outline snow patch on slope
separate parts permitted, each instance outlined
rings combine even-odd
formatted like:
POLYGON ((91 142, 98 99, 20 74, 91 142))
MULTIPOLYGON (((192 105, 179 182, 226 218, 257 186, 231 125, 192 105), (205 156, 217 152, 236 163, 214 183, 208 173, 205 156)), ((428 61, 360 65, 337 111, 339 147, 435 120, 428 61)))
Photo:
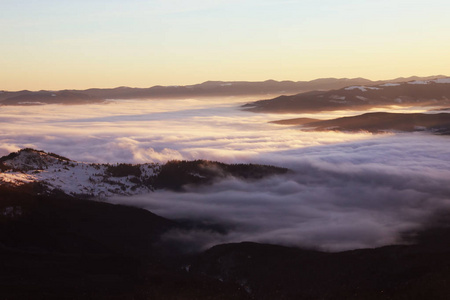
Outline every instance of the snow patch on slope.
POLYGON ((408 84, 412 84, 417 85, 417 84, 422 85, 428 84, 431 82, 429 81, 421 81, 418 80, 414 81, 408 82, 408 84))
POLYGON ((444 84, 449 84, 450 82, 450 77, 446 78, 442 78, 434 80, 435 83, 444 84))
POLYGON ((450 77, 446 77, 448 78, 442 78, 433 80, 423 81, 418 80, 414 81, 408 82, 408 84, 419 84, 423 85, 432 83, 443 84, 449 84, 450 82, 450 77))
POLYGON ((344 89, 347 90, 353 90, 358 89, 362 91, 362 92, 366 92, 368 90, 380 90, 381 88, 374 87, 358 86, 351 86, 344 89))
POLYGON ((399 86, 402 84, 396 83, 386 83, 379 86, 382 87, 388 87, 399 86))
POLYGON ((111 175, 110 169, 120 167, 119 165, 109 165, 91 164, 72 161, 54 155, 39 151, 33 150, 21 150, 17 156, 2 161, 3 165, 9 169, 4 172, 0 172, 0 184, 5 184, 17 186, 33 182, 39 182, 46 186, 50 191, 58 189, 68 194, 80 194, 92 197, 107 197, 115 195, 132 195, 145 193, 154 190, 150 184, 152 177, 160 172, 160 165, 156 164, 148 164, 138 165, 140 175, 111 175))

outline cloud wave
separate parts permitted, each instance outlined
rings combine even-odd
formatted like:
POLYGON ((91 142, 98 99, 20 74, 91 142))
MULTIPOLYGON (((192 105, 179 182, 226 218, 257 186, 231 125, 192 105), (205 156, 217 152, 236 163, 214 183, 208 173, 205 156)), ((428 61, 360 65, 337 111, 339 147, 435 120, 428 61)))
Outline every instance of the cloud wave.
MULTIPOLYGON (((420 228, 437 212, 448 209, 450 196, 450 153, 448 146, 449 138, 420 133, 377 135, 366 133, 349 134, 328 132, 315 133, 267 123, 279 119, 281 115, 257 114, 240 111, 236 108, 250 99, 231 98, 136 101, 112 101, 108 104, 77 106, 51 105, 31 107, 0 107, 0 156, 20 148, 29 147, 50 151, 76 160, 90 162, 128 162, 132 163, 163 162, 173 159, 209 159, 232 163, 237 162, 270 164, 292 168, 296 173, 251 183, 230 179, 199 189, 190 188, 187 193, 181 194, 163 191, 132 198, 115 198, 110 201, 143 207, 168 218, 188 219, 225 224, 229 230, 227 234, 202 230, 188 233, 171 231, 166 240, 186 240, 203 248, 218 243, 248 240, 333 250, 339 250, 379 246, 399 242, 403 232, 420 228)), ((350 112, 335 112, 316 116, 306 115, 283 115, 282 118, 309 117, 327 118, 345 115, 350 112)))
MULTIPOLYGON (((278 160, 279 165, 289 166, 296 173, 274 177, 257 182, 245 182, 234 179, 225 180, 212 186, 199 189, 191 187, 187 193, 179 194, 165 191, 129 198, 116 198, 109 201, 142 207, 166 217, 176 219, 192 219, 229 225, 229 231, 226 235, 210 232, 200 231, 196 233, 172 232, 166 237, 170 240, 190 239, 191 244, 194 240, 200 247, 208 247, 218 243, 246 241, 266 242, 294 246, 318 248, 323 250, 336 251, 359 248, 374 247, 403 242, 402 236, 405 232, 419 230, 438 213, 450 209, 450 187, 447 182, 450 177, 450 153, 447 148, 448 138, 417 134, 409 134, 368 141, 362 141, 297 150, 287 153, 277 153, 271 162, 278 160)), ((261 162, 268 161, 261 155, 261 162)))

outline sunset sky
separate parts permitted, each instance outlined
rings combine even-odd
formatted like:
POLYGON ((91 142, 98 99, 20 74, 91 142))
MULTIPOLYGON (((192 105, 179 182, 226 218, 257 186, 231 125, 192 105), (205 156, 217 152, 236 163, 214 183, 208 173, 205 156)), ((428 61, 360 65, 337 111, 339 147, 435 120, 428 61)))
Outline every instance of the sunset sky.
POLYGON ((349 0, 345 1, 327 0, 254 0, 189 0, 156 0, 152 1, 136 0, 80 0, 76 1, 58 0, 0 0, 0 90, 85 88, 126 86, 145 87, 156 85, 182 85, 199 83, 208 80, 309 80, 322 77, 363 77, 371 79, 384 79, 414 75, 425 76, 443 74, 448 76, 450 68, 450 36, 447 32, 450 28, 450 2, 442 0, 421 1, 413 0, 349 0))

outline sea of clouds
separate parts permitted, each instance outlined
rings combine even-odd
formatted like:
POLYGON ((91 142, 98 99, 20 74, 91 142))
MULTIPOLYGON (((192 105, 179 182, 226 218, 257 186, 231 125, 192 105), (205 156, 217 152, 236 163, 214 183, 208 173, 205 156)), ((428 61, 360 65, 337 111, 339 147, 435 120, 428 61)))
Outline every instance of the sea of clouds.
POLYGON ((31 147, 63 155, 75 160, 91 162, 163 162, 173 159, 209 159, 232 163, 263 163, 287 167, 293 171, 287 175, 271 177, 260 181, 246 182, 230 178, 205 187, 188 187, 186 194, 163 191, 132 197, 116 197, 107 201, 142 207, 162 216, 174 219, 188 219, 225 226, 226 232, 205 229, 186 232, 173 230, 164 237, 168 241, 181 241, 197 249, 227 242, 254 241, 315 248, 333 251, 379 246, 405 242, 402 238, 405 233, 418 230, 430 222, 436 214, 448 211, 450 204, 450 158, 449 137, 418 133, 373 135, 369 133, 304 132, 296 128, 266 123, 272 120, 296 117, 312 117, 327 118, 351 114, 347 112, 335 112, 318 116, 257 114, 241 111, 238 106, 246 101, 234 98, 159 100, 145 101, 111 101, 107 104, 75 106, 53 105, 21 107, 0 107, 0 156, 24 147, 31 147))
POLYGON ((119 197, 108 200, 114 203, 119 203, 142 207, 168 218, 200 220, 207 224, 225 224, 229 230, 226 234, 218 233, 213 230, 200 230, 193 232, 174 231, 166 235, 167 240, 183 241, 188 245, 204 248, 221 243, 248 241, 271 243, 336 251, 380 246, 406 242, 403 237, 420 230, 432 222, 433 218, 450 209, 450 153, 448 149, 448 138, 438 137, 421 134, 408 134, 370 140, 284 151, 266 159, 260 157, 260 162, 268 162, 289 167, 293 173, 253 182, 245 182, 231 178, 207 187, 188 189, 187 193, 182 194, 164 191, 128 198, 119 197))
POLYGON ((330 144, 366 138, 367 134, 303 133, 297 130, 267 123, 268 121, 286 117, 294 117, 298 115, 267 115, 245 112, 238 109, 243 99, 227 98, 138 101, 111 101, 107 104, 99 104, 72 106, 60 105, 25 106, 0 106, 0 156, 25 147, 31 147, 64 155, 72 159, 90 162, 127 162, 131 163, 162 162, 172 159, 195 159, 199 158, 214 159, 231 162, 251 160, 260 154, 311 146, 330 144))

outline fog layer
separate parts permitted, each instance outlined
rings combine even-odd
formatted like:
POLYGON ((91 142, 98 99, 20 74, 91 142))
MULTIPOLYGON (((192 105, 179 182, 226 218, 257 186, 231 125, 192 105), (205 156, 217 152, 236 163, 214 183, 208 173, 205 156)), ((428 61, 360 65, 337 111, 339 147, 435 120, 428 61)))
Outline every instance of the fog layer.
POLYGON ((438 213, 448 210, 450 205, 450 153, 448 149, 448 138, 419 134, 406 134, 372 140, 286 151, 260 160, 290 167, 295 173, 254 182, 244 182, 231 178, 208 187, 198 188, 191 187, 188 193, 179 194, 165 191, 129 198, 116 198, 109 201, 142 207, 166 217, 176 219, 190 219, 227 225, 228 231, 225 235, 203 230, 195 232, 171 232, 165 238, 176 241, 184 240, 202 247, 228 242, 251 241, 315 248, 334 251, 380 246, 405 242, 404 235, 422 228, 438 213))
MULTIPOLYGON (((437 213, 448 209, 450 198, 450 161, 449 138, 421 133, 376 135, 365 133, 350 134, 329 132, 303 132, 295 128, 266 123, 280 118, 280 115, 255 114, 241 111, 236 108, 250 99, 223 98, 198 100, 113 101, 105 105, 70 106, 56 105, 25 107, 0 107, 0 156, 24 147, 47 150, 79 161, 96 162, 164 162, 171 159, 210 159, 231 163, 236 162, 261 163, 289 167, 294 173, 253 182, 244 182, 231 178, 203 188, 188 187, 188 193, 177 193, 162 191, 131 198, 115 198, 108 201, 142 207, 168 218, 200 221, 224 225, 227 233, 212 230, 174 231, 164 236, 167 241, 184 241, 188 244, 201 248, 224 242, 255 241, 318 248, 332 251, 401 243, 403 233, 421 228, 437 213)), ((328 118, 360 113, 335 112, 321 115, 283 115, 281 118, 307 117, 328 118)))
MULTIPOLYGON (((0 106, 0 156, 24 147, 36 148, 64 155, 76 160, 91 162, 121 162, 140 163, 152 161, 161 162, 172 159, 212 159, 230 162, 246 161, 262 154, 320 145, 324 145, 369 138, 371 134, 307 133, 274 124, 267 124, 268 121, 280 119, 280 115, 256 114, 239 110, 239 105, 255 99, 230 98, 135 101, 112 101, 107 104, 99 104, 72 106, 60 105, 26 106, 0 106)), ((338 112, 318 116, 324 118, 344 115, 350 112, 338 112)), ((282 115, 287 118, 295 117, 299 115, 282 115)))

